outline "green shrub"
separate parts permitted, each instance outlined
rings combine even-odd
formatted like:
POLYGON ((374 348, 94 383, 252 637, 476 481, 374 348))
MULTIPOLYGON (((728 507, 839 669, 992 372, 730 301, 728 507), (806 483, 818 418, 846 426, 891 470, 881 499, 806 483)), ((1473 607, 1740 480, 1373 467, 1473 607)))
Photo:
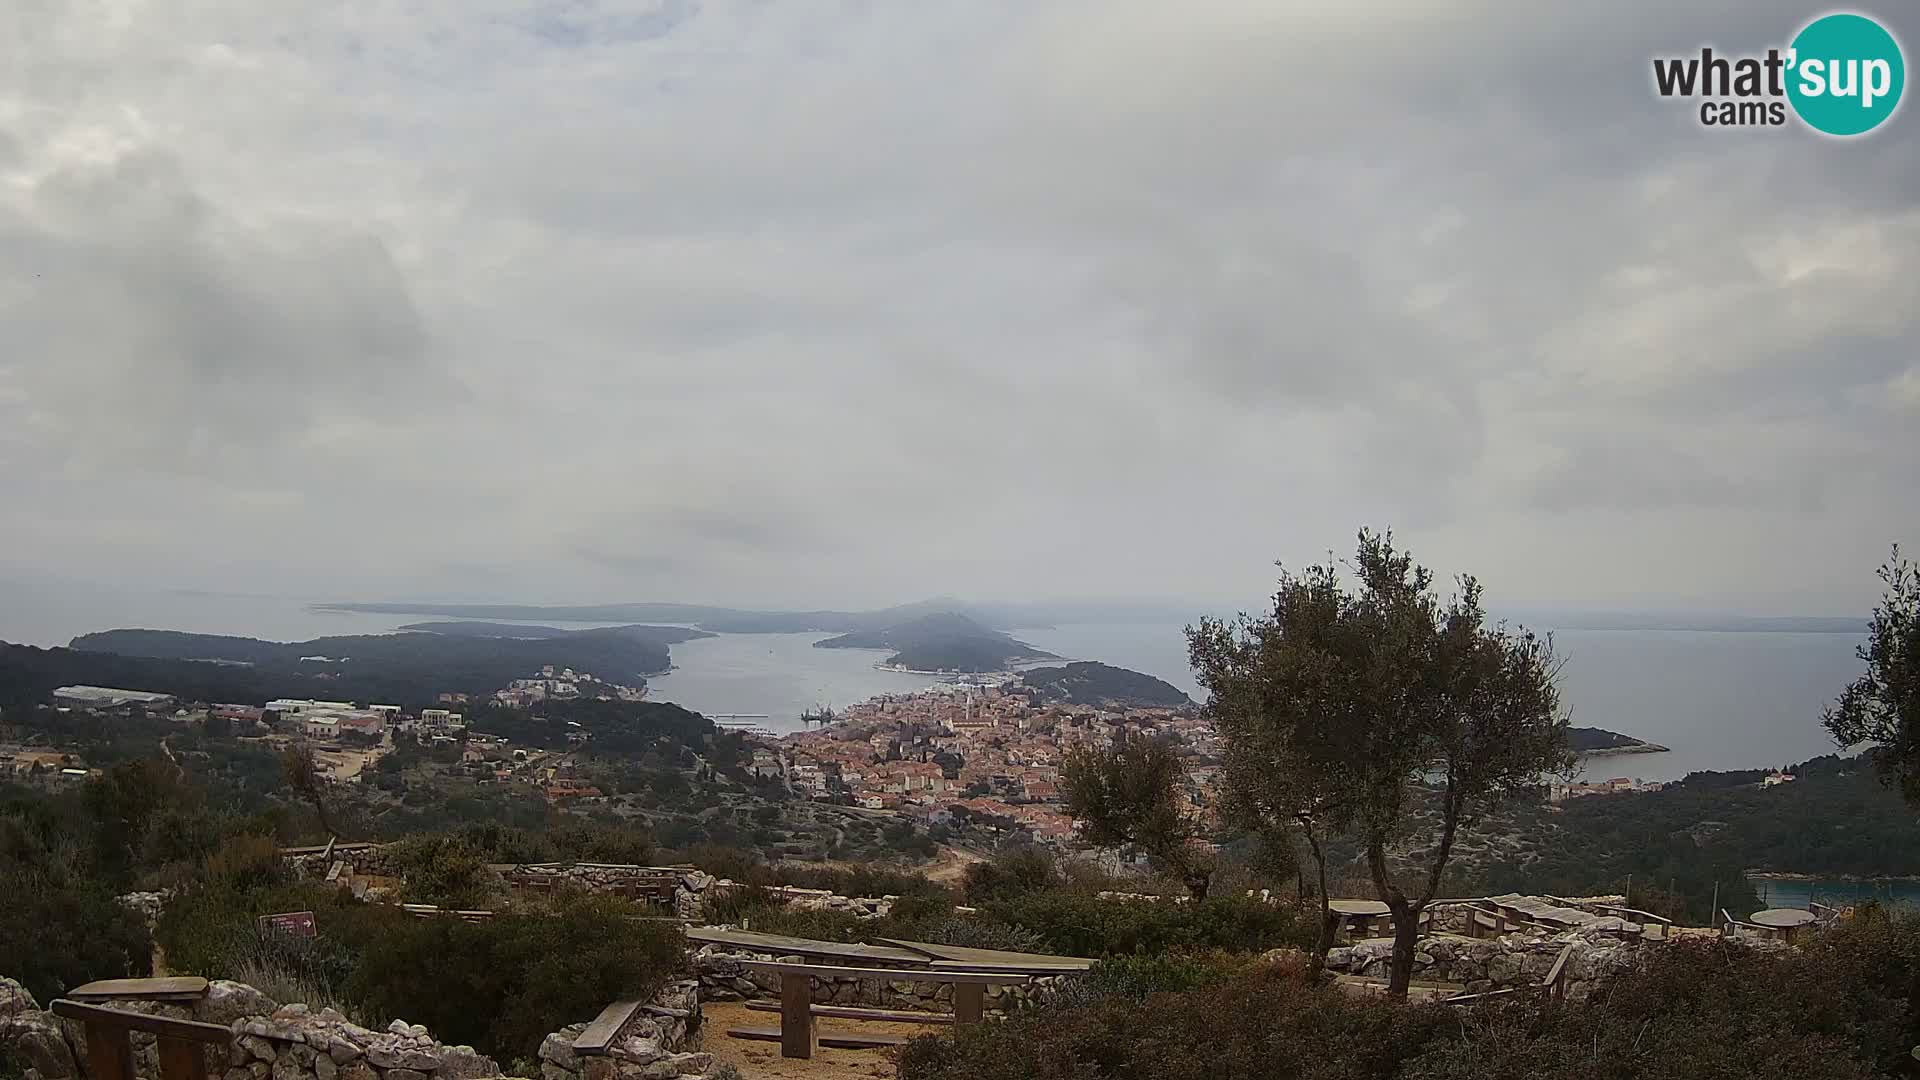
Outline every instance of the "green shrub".
POLYGON ((568 1023, 590 1019, 611 1000, 651 996, 671 976, 685 952, 679 929, 667 923, 634 921, 630 904, 608 897, 561 897, 549 907, 516 909, 485 922, 471 923, 452 918, 410 919, 385 931, 362 955, 348 984, 349 996, 375 1020, 399 1017, 426 1025, 443 1042, 470 1044, 501 1061, 533 1056, 544 1035, 568 1023))
POLYGON ((451 908, 472 908, 482 906, 489 897, 489 876, 484 856, 459 835, 429 834, 410 837, 389 845, 384 851, 391 866, 398 870, 403 880, 403 891, 409 901, 451 908))
POLYGON ((1355 998, 1334 984, 1309 984, 1300 965, 1267 965, 1217 981, 1199 966, 1153 956, 1102 964, 1115 993, 1073 996, 997 1023, 917 1039, 902 1053, 901 1080, 1289 1080, 1376 1080, 1671 1080, 1704 1076, 1767 1080, 1858 1080, 1908 1074, 1913 1012, 1903 993, 1912 979, 1912 921, 1848 926, 1802 951, 1764 952, 1714 940, 1679 941, 1642 951, 1642 962, 1579 1003, 1529 996, 1470 1008, 1395 1003, 1379 997, 1355 998), (1160 989, 1191 978, 1200 984, 1177 994, 1160 989))
POLYGON ((1036 934, 1051 952, 1096 957, 1112 954, 1159 953, 1184 948, 1260 951, 1277 947, 1311 945, 1312 923, 1291 906, 1265 903, 1246 897, 1215 897, 1199 903, 1113 901, 1056 889, 1030 893, 983 905, 980 913, 991 921, 1024 928, 1036 934))
POLYGON ((1007 900, 1053 887, 1060 881, 1054 859, 1049 853, 1037 848, 1022 847, 1003 853, 990 861, 975 863, 967 867, 963 888, 967 904, 974 905, 1007 900))
POLYGON ((1102 960, 1085 975, 1075 979, 1071 992, 1084 1001, 1112 995, 1144 1000, 1150 994, 1190 991, 1223 983, 1243 971, 1246 965, 1245 959, 1216 951, 1194 953, 1178 952, 1154 955, 1115 955, 1102 960))
POLYGON ((152 940, 142 917, 120 904, 104 886, 82 878, 25 869, 0 860, 0 973, 17 979, 44 1004, 76 985, 98 979, 148 975, 151 970, 152 940))

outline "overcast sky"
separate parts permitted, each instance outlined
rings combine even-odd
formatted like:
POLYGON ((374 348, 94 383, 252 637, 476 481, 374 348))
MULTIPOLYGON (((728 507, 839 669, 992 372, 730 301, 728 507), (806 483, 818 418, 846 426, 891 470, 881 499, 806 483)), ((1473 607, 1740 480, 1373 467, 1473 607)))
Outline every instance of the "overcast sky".
MULTIPOLYGON (((674 600, 762 605, 875 605, 926 597, 1139 597, 1258 604, 1273 567, 1349 550, 1358 525, 1392 525, 1436 569, 1476 571, 1503 605, 1863 614, 1890 542, 1920 543, 1920 120, 1911 103, 1876 135, 1843 143, 1795 129, 1702 130, 1691 107, 1652 96, 1651 56, 1781 44, 1817 9, 1776 0, 1575 4, 1207 0, 655 0, 525 3, 508 0, 7 0, 0 35, 0 578, 245 590, 334 599, 674 600)), ((1906 5, 1882 5, 1905 41, 1911 65, 1920 31, 1906 5)))

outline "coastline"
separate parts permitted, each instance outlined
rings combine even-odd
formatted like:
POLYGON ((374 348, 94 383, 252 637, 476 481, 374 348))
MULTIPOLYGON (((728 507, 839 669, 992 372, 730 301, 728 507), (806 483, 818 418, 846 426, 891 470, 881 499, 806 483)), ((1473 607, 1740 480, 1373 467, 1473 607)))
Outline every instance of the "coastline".
POLYGON ((875 669, 892 673, 917 675, 941 678, 1008 678, 1014 673, 1001 671, 985 672, 970 672, 950 670, 936 670, 918 669, 889 664, 881 660, 873 665, 875 669))
POLYGON ((1641 742, 1633 745, 1601 748, 1576 752, 1583 757, 1613 756, 1627 754, 1666 753, 1672 749, 1663 745, 1641 742))
POLYGON ((1843 881, 1853 883, 1899 882, 1920 882, 1920 874, 1908 875, 1883 875, 1867 876, 1832 873, 1819 874, 1796 872, 1746 870, 1742 875, 1749 879, 1802 882, 1817 881, 1843 881))

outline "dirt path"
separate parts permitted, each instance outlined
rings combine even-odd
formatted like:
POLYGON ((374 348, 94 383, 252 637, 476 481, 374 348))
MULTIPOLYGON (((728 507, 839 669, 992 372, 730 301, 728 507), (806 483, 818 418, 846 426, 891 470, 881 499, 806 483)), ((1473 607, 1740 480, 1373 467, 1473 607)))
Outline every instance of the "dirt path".
POLYGON ((958 884, 964 879, 968 866, 985 861, 982 856, 948 845, 943 845, 935 862, 923 871, 926 877, 936 882, 949 885, 958 884))
MULTIPOLYGON (((779 1017, 777 1013, 751 1011, 739 1002, 703 1002, 702 1049, 713 1055, 716 1064, 734 1064, 748 1080, 864 1080, 868 1078, 894 1078, 897 1074, 897 1051, 816 1048, 813 1059, 783 1059, 778 1043, 731 1038, 726 1030, 737 1027, 779 1028, 779 1017)), ((911 1036, 941 1031, 939 1027, 830 1018, 817 1019, 820 1031, 911 1036)))

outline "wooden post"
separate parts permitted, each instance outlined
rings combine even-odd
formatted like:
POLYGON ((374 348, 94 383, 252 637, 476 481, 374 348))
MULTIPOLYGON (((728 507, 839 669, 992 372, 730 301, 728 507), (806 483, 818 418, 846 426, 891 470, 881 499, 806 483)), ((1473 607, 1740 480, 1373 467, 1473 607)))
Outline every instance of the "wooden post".
POLYGON ((162 1036, 157 1041, 160 1075, 162 1080, 206 1080, 205 1043, 162 1036))
POLYGON ((88 1053, 88 1071, 94 1080, 133 1080, 135 1075, 129 1035, 127 1029, 110 1027, 95 1023, 85 1023, 85 1031, 88 1053))
POLYGON ((815 1031, 811 1005, 812 994, 809 975, 788 972, 781 975, 781 1034, 782 1056, 786 1058, 811 1059, 815 1044, 815 1031))
POLYGON ((984 1016, 985 985, 980 982, 955 984, 954 989, 954 1011, 956 1024, 982 1023, 984 1016))

